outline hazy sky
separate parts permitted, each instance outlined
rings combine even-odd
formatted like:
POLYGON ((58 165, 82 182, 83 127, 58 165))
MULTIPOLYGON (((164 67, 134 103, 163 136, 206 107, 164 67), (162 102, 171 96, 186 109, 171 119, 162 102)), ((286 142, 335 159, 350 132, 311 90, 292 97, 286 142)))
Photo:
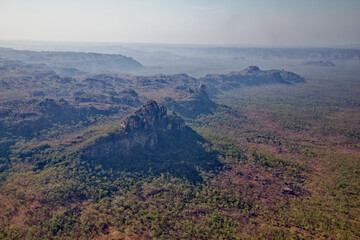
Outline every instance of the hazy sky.
POLYGON ((360 0, 0 0, 0 40, 34 40, 57 41, 116 42, 160 43, 231 44, 278 45, 343 45, 360 43, 360 0))

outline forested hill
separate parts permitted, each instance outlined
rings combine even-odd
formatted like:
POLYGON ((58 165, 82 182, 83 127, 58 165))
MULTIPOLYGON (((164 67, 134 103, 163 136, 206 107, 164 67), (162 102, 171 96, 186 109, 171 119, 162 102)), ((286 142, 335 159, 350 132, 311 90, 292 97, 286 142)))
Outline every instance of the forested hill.
POLYGON ((164 106, 159 107, 155 101, 149 100, 146 104, 131 114, 127 116, 125 121, 121 124, 121 128, 115 131, 108 132, 105 136, 98 137, 90 143, 86 144, 81 151, 83 158, 88 161, 93 161, 113 169, 141 172, 146 173, 150 169, 157 174, 170 172, 176 176, 189 178, 187 179, 196 181, 201 179, 197 168, 204 170, 213 170, 220 165, 214 155, 205 151, 201 144, 207 143, 204 139, 189 127, 185 125, 185 121, 175 113, 169 114, 164 106))

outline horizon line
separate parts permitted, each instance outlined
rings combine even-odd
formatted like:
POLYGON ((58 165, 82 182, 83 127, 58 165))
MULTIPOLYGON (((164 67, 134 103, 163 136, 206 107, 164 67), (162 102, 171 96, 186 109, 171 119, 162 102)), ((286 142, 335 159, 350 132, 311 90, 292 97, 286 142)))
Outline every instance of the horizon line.
POLYGON ((218 47, 246 48, 347 48, 360 49, 360 43, 342 44, 327 44, 323 45, 317 44, 304 44, 300 45, 296 44, 292 45, 293 44, 225 44, 227 43, 221 44, 197 43, 172 43, 150 42, 132 42, 110 41, 67 41, 59 40, 61 41, 55 40, 30 40, 8 39, 0 39, 0 44, 1 42, 16 43, 44 43, 52 45, 65 44, 72 45, 85 44, 92 45, 90 44, 99 45, 146 45, 179 46, 186 46, 209 47, 213 48, 218 47))

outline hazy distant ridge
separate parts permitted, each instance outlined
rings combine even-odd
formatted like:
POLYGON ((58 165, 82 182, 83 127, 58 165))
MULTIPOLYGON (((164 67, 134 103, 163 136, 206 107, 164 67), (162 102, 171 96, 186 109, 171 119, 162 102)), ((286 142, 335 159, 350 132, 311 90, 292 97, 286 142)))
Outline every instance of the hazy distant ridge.
POLYGON ((76 68, 79 70, 88 72, 107 71, 119 71, 117 72, 126 71, 124 72, 138 70, 142 68, 142 64, 130 57, 118 54, 107 54, 87 52, 67 52, 45 51, 37 52, 39 51, 16 50, 9 48, 0 48, 0 53, 1 57, 13 60, 17 60, 22 61, 28 63, 46 63, 49 67, 64 68, 76 68))

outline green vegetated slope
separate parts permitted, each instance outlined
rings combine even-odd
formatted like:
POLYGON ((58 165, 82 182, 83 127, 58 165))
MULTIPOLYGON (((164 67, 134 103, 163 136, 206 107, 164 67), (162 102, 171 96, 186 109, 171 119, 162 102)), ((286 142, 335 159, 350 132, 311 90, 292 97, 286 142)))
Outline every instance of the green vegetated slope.
MULTIPOLYGON (((265 85, 258 78, 247 76, 248 71, 260 71, 253 67, 238 73, 208 77, 207 88, 213 98, 209 98, 199 80, 185 75, 160 75, 148 77, 138 77, 113 74, 90 75, 72 78, 70 87, 58 80, 43 88, 70 89, 67 93, 46 91, 40 93, 37 85, 28 91, 8 88, 1 94, 0 191, 0 238, 7 239, 358 239, 360 230, 360 148, 360 114, 359 71, 349 65, 342 67, 338 65, 330 68, 312 69, 303 66, 298 69, 306 79, 296 78, 298 83, 284 84, 281 72, 270 72, 271 85, 265 85), (24 94, 23 101, 10 94, 14 91, 24 94), (183 116, 165 109, 183 112, 183 116), (240 75, 237 84, 235 76, 240 75)), ((12 77, 4 78, 0 81, 16 83, 19 79, 12 77)), ((46 75, 50 79, 62 79, 46 75)))

